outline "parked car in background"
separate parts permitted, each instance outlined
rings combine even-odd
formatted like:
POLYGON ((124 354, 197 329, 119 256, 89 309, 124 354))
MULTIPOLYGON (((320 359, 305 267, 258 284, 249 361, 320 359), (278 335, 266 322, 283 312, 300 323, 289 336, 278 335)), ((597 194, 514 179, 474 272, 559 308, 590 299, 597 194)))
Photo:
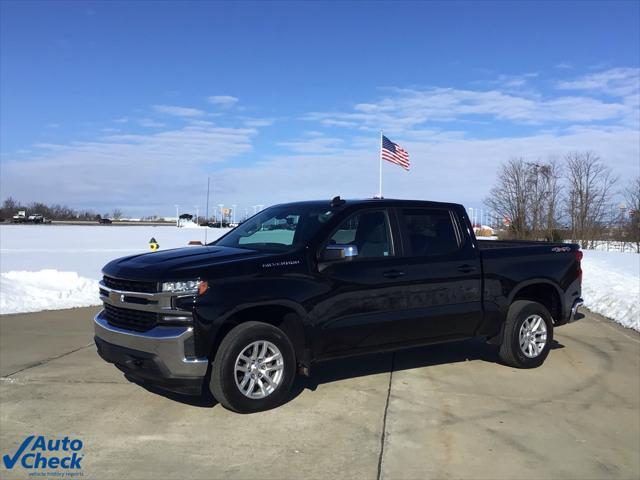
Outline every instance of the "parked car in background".
POLYGON ((99 224, 112 224, 112 220, 108 218, 100 218, 99 220, 99 224))
POLYGON ((15 215, 13 215, 12 220, 13 223, 25 223, 27 220, 26 211, 20 211, 15 215))

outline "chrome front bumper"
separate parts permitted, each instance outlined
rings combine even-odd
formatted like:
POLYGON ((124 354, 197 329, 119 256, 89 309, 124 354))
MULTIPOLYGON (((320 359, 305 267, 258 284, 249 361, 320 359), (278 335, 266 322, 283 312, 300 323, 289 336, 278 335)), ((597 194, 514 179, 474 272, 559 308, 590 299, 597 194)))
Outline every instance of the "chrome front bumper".
POLYGON ((94 329, 96 337, 109 344, 128 349, 134 352, 143 352, 154 356, 156 363, 160 364, 161 369, 167 378, 200 378, 205 376, 208 365, 208 359, 187 356, 185 352, 185 343, 193 340, 193 326, 173 326, 159 325, 145 332, 138 332, 122 329, 109 324, 104 316, 103 310, 94 317, 94 329))

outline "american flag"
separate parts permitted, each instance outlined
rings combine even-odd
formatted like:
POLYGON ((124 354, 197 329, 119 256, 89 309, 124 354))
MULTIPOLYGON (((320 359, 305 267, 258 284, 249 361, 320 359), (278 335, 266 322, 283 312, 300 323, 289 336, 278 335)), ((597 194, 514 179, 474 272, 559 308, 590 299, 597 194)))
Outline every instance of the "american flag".
POLYGON ((395 164, 399 165, 408 171, 410 168, 410 164, 408 152, 401 147, 397 144, 391 141, 386 137, 382 136, 381 158, 395 164))

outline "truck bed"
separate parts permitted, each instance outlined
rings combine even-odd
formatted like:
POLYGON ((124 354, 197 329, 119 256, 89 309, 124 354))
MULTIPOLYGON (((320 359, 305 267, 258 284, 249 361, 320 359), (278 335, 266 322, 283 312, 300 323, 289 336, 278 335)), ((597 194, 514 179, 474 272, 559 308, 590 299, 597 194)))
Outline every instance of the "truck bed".
POLYGON ((565 246, 570 247, 570 244, 566 244, 542 241, 509 240, 476 240, 480 250, 499 249, 505 248, 540 247, 545 246, 550 247, 554 247, 556 246, 561 247, 565 246))

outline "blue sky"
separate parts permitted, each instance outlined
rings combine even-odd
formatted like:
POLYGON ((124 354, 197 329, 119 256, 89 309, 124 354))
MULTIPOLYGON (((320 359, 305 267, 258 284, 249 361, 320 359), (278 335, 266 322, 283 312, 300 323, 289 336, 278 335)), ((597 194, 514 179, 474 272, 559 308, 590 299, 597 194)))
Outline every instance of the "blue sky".
POLYGON ((488 191, 498 165, 514 155, 534 159, 560 157, 572 150, 595 150, 624 179, 639 174, 640 2, 304 2, 4 2, 0 3, 0 186, 3 197, 63 203, 105 211, 118 207, 131 214, 172 214, 174 204, 203 205, 207 174, 214 178, 214 203, 253 205, 308 198, 371 196, 377 191, 377 137, 380 128, 410 152, 414 168, 409 173, 385 164, 385 196, 442 199, 479 205, 488 191))

